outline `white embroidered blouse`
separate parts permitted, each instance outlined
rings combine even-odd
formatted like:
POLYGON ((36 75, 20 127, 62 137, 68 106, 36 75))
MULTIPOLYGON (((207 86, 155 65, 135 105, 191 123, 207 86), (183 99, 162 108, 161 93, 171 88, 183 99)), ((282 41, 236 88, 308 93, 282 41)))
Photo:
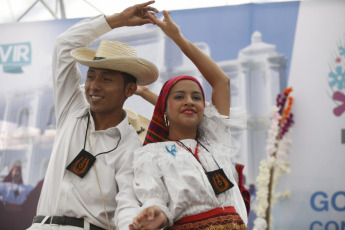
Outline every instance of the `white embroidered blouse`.
MULTIPOLYGON (((149 144, 136 150, 134 158, 134 180, 133 184, 135 193, 142 205, 142 209, 155 205, 161 208, 169 218, 169 226, 183 217, 200 213, 219 207, 233 206, 241 217, 245 224, 247 224, 247 214, 245 205, 238 186, 238 176, 232 160, 239 148, 238 143, 231 136, 230 127, 244 128, 246 120, 244 111, 232 108, 230 118, 225 116, 220 115, 214 106, 210 104, 205 107, 203 119, 198 128, 199 134, 198 141, 204 146, 198 145, 199 153, 198 154, 200 162, 187 150, 182 146, 173 141, 160 142, 149 144), (208 171, 213 171, 218 169, 217 164, 223 169, 227 177, 234 185, 234 187, 216 196, 204 170, 208 171)), ((191 139, 181 140, 184 145, 194 151, 197 144, 196 140, 191 139)))

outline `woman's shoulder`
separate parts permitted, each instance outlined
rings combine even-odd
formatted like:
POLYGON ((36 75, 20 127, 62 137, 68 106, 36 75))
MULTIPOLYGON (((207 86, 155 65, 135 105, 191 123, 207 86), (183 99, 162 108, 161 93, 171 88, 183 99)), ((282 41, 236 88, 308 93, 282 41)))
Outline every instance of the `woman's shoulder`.
POLYGON ((153 175, 155 174, 164 175, 167 173, 168 166, 175 165, 177 161, 176 161, 175 157, 176 151, 176 146, 174 147, 174 142, 169 141, 163 142, 151 143, 144 146, 136 150, 134 156, 133 167, 135 171, 142 170, 146 170, 144 171, 149 172, 153 175))
POLYGON ((204 116, 198 128, 200 140, 207 142, 209 142, 211 146, 217 146, 227 150, 227 152, 231 151, 232 152, 227 154, 230 156, 234 156, 238 151, 238 144, 232 136, 232 132, 233 128, 241 129, 245 128, 247 119, 245 110, 240 108, 230 108, 230 116, 226 116, 219 114, 215 106, 210 103, 205 106, 204 116))
POLYGON ((1 189, 9 187, 11 184, 10 182, 0 182, 0 187, 1 189))
POLYGON ((145 151, 151 150, 158 149, 162 147, 168 143, 168 141, 164 142, 160 142, 150 143, 143 146, 137 150, 138 152, 138 150, 145 151))
MULTIPOLYGON (((229 116, 226 116, 219 113, 217 109, 212 103, 208 102, 205 107, 204 113, 204 117, 200 124, 203 126, 207 126, 208 123, 209 125, 209 121, 213 121, 223 126, 227 126, 241 128, 245 128, 246 126, 247 117, 245 109, 240 107, 230 108, 229 116)), ((211 122, 211 125, 213 125, 213 122, 211 122)))
POLYGON ((150 143, 145 145, 137 149, 134 154, 136 158, 137 158, 143 155, 150 155, 159 156, 158 152, 163 152, 161 151, 167 148, 165 147, 171 145, 172 142, 170 141, 164 141, 166 142, 162 142, 150 143))
POLYGON ((205 106, 204 115, 207 117, 217 117, 221 118, 230 119, 246 118, 246 112, 245 108, 241 107, 231 107, 229 112, 229 116, 226 116, 219 113, 215 105, 210 102, 206 102, 205 106))

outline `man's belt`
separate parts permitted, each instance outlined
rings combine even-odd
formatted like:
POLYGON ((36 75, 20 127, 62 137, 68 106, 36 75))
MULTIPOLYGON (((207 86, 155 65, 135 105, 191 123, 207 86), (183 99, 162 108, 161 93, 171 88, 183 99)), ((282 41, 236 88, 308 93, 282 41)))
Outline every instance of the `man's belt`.
MULTIPOLYGON (((79 218, 64 216, 54 216, 47 218, 47 220, 43 223, 46 224, 66 225, 68 225, 83 228, 84 226, 84 220, 83 218, 79 218)), ((45 217, 46 216, 35 216, 33 220, 33 223, 41 223, 45 217)), ((104 229, 90 223, 90 230, 104 230, 104 229)))

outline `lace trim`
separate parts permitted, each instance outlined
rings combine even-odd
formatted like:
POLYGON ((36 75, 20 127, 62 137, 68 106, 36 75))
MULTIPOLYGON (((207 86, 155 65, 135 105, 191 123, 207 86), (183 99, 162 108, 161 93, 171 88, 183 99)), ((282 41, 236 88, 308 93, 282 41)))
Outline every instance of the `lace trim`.
POLYGON ((219 113, 216 107, 211 103, 207 103, 204 112, 204 117, 209 118, 207 119, 217 118, 218 120, 222 120, 222 122, 231 127, 241 128, 245 128, 246 127, 247 119, 247 114, 245 109, 241 107, 230 108, 230 116, 226 116, 219 114, 219 113))
POLYGON ((246 114, 244 109, 238 108, 231 108, 231 113, 230 118, 226 116, 219 114, 215 106, 211 104, 207 104, 204 112, 204 116, 198 128, 199 134, 200 135, 199 140, 206 143, 210 146, 217 146, 223 154, 224 153, 232 158, 239 152, 240 147, 239 143, 236 139, 232 137, 231 132, 231 128, 245 128, 247 119, 246 114))
POLYGON ((135 155, 133 165, 134 170, 140 169, 143 173, 147 173, 161 177, 169 173, 170 165, 180 170, 184 170, 186 160, 188 159, 188 155, 183 154, 179 154, 178 157, 175 157, 170 154, 166 148, 171 149, 174 144, 177 149, 178 145, 174 142, 164 142, 154 143, 148 144, 141 148, 135 151, 135 155))

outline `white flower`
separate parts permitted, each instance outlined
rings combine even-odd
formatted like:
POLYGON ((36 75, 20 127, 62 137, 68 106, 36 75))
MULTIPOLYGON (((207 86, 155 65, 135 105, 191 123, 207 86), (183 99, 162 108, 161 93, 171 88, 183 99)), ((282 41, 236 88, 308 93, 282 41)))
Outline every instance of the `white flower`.
POLYGON ((265 219, 261 217, 259 217, 255 219, 254 224, 253 230, 266 230, 267 228, 267 223, 265 219))
MULTIPOLYGON (((290 196, 291 192, 287 191, 284 193, 275 193, 275 188, 282 174, 290 172, 289 164, 287 158, 287 154, 290 150, 291 141, 290 136, 290 129, 287 133, 286 132, 281 140, 279 136, 280 134, 280 124, 281 116, 278 112, 278 107, 273 105, 272 112, 272 120, 270 129, 268 132, 268 136, 266 144, 266 150, 268 154, 267 158, 261 161, 259 167, 259 174, 256 179, 257 183, 257 187, 256 198, 257 202, 254 208, 257 217, 255 221, 253 230, 263 230, 267 229, 266 212, 269 205, 272 210, 274 204, 280 198, 286 198, 290 196), (269 193, 271 199, 268 200, 269 193), (271 191, 269 191, 269 187, 271 187, 271 191)), ((270 214, 269 226, 273 229, 273 218, 270 214)))
POLYGON ((291 196, 291 192, 292 191, 288 190, 284 193, 279 193, 275 194, 275 196, 277 199, 280 198, 287 198, 291 196))

